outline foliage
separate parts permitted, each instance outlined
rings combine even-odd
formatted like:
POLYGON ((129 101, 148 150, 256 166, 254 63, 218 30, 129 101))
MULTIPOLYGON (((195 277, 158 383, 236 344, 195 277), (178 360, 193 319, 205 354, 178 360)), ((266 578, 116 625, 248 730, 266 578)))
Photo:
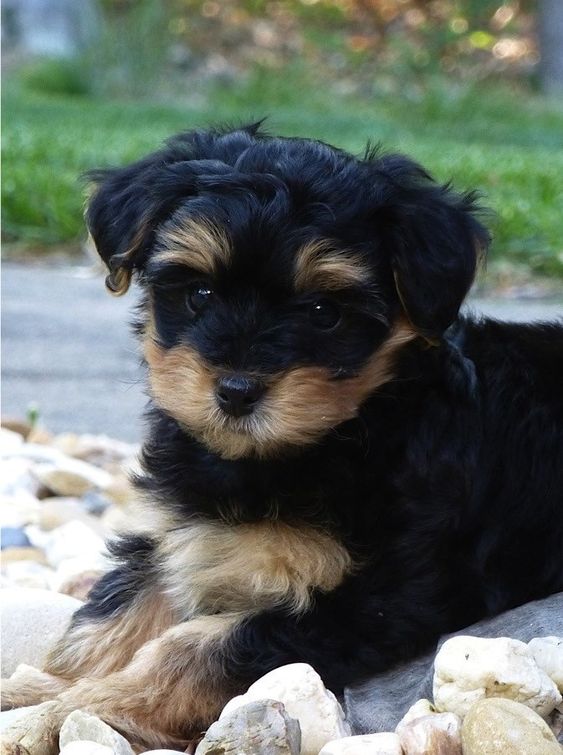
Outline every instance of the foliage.
MULTIPOLYGON (((141 11, 159 20, 159 31, 168 37, 168 73, 184 73, 189 87, 198 79, 216 76, 237 78, 258 66, 280 69, 297 58, 326 81, 337 81, 348 91, 402 90, 406 83, 411 88, 424 88, 426 75, 440 73, 458 81, 504 76, 528 77, 534 73, 538 59, 535 25, 536 2, 532 0, 161 0, 105 0, 105 7, 113 24, 126 23, 128 27, 143 31, 138 19, 141 11)), ((157 38, 150 30, 144 39, 143 49, 150 50, 157 38)))
POLYGON ((4 126, 3 230, 6 240, 33 247, 83 239, 82 210, 83 196, 77 177, 81 172, 96 166, 122 164, 158 146, 162 139, 175 131, 211 122, 239 122, 271 114, 270 129, 283 134, 313 136, 359 153, 368 139, 381 140, 387 150, 403 150, 427 166, 441 182, 451 178, 459 188, 479 188, 495 213, 493 259, 521 260, 539 272, 563 275, 563 110, 538 99, 485 86, 452 88, 433 78, 419 101, 383 95, 364 99, 349 95, 336 97, 321 88, 307 88, 307 72, 295 65, 276 75, 261 68, 239 87, 215 89, 205 101, 178 106, 29 95, 7 85, 3 112, 11 114, 4 126))

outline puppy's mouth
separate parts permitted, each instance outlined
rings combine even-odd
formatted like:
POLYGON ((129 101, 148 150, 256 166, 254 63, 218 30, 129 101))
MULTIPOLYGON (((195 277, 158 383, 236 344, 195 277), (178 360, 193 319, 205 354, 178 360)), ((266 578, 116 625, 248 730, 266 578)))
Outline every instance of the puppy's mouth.
POLYGON ((266 377, 237 373, 220 374, 191 347, 184 345, 166 349, 151 337, 145 340, 145 357, 149 367, 149 377, 152 396, 156 404, 177 420, 186 430, 211 450, 227 460, 253 456, 261 458, 273 457, 288 449, 312 445, 341 423, 356 416, 362 403, 381 385, 392 379, 396 352, 416 335, 409 327, 399 324, 353 377, 334 380, 334 370, 319 366, 297 366, 278 374, 266 377))

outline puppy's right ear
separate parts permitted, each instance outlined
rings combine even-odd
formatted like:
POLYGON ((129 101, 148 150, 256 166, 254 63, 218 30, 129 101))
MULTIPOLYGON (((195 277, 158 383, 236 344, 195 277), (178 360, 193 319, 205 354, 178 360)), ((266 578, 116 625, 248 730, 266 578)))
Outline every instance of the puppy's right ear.
POLYGON ((157 164, 156 154, 123 168, 92 171, 85 177, 92 182, 93 187, 90 192, 85 215, 87 226, 99 254, 109 269, 109 274, 106 278, 106 285, 111 294, 122 295, 128 290, 134 269, 140 269, 145 260, 159 216, 163 210, 162 201, 158 200, 151 190, 157 164))

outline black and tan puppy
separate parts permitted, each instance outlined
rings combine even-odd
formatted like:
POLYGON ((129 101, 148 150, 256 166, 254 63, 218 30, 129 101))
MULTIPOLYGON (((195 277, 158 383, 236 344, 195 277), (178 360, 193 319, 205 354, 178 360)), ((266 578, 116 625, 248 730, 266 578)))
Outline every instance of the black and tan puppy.
POLYGON ((27 704, 57 696, 52 728, 77 706, 101 716, 139 746, 184 745, 214 719, 227 699, 276 666, 295 661, 310 662, 334 691, 432 646, 438 636, 513 606, 563 589, 563 325, 519 325, 461 319, 458 314, 489 236, 476 217, 474 198, 436 184, 420 167, 402 156, 370 153, 362 160, 313 140, 270 138, 251 127, 239 130, 188 133, 172 139, 163 150, 125 168, 98 172, 86 219, 99 252, 109 267, 108 288, 123 294, 134 276, 144 292, 137 328, 148 370, 151 400, 149 436, 143 451, 144 475, 137 481, 146 502, 144 513, 113 546, 117 567, 98 583, 41 675, 7 683, 8 704, 27 704))

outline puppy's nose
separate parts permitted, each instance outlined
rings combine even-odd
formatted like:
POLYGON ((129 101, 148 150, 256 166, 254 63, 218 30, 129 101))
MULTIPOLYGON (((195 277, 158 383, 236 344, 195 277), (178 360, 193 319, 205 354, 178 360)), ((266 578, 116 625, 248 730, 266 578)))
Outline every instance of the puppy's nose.
POLYGON ((218 403, 222 410, 231 416, 238 417, 250 414, 254 410, 255 406, 265 390, 264 384, 258 379, 237 375, 232 375, 226 377, 220 378, 217 385, 216 395, 218 403))

